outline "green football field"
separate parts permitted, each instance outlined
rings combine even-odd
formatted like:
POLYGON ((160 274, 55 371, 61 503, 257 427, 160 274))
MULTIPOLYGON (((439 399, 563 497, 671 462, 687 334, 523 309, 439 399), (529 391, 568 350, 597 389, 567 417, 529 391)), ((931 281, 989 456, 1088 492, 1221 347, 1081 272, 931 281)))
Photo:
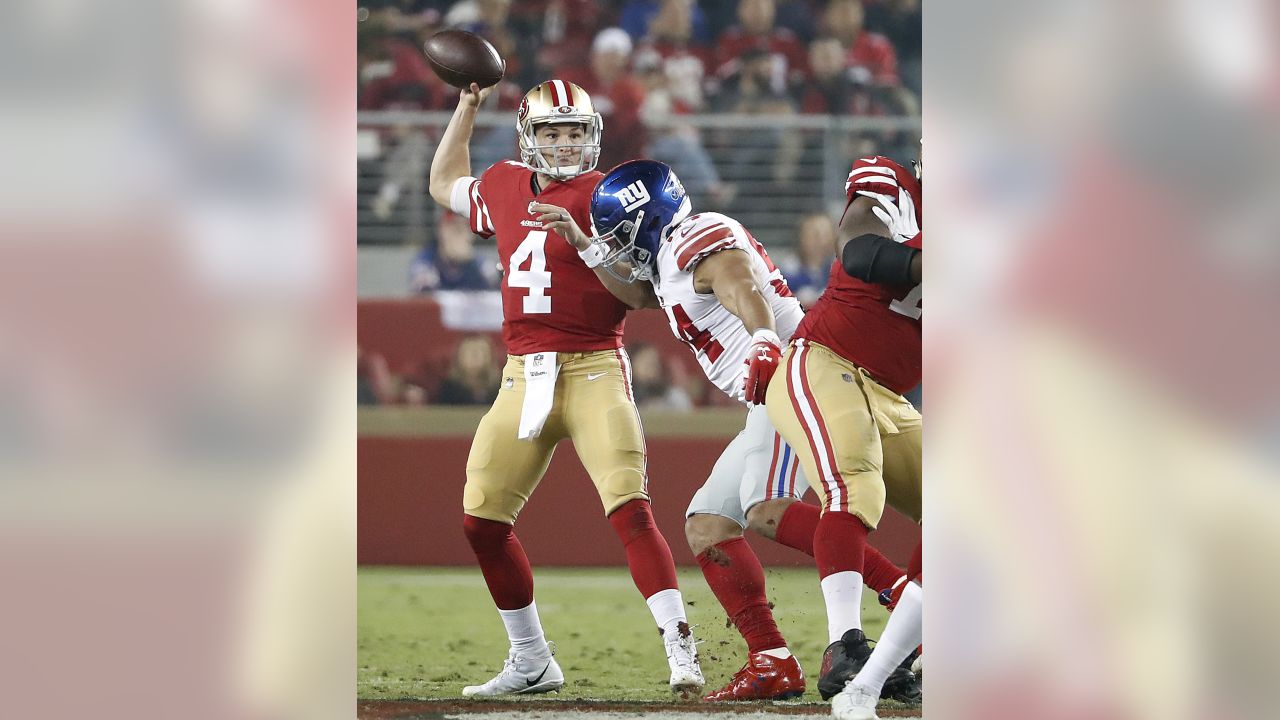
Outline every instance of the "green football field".
MULTIPOLYGON (((464 685, 482 683, 500 670, 508 649, 504 629, 477 568, 360 568, 358 575, 358 696, 362 699, 444 700, 458 698, 464 685)), ((535 568, 536 597, 548 639, 554 643, 567 682, 559 697, 567 700, 670 701, 667 666, 660 639, 647 608, 624 566, 594 569, 535 568)), ((769 596, 781 629, 811 680, 803 703, 819 703, 815 675, 827 641, 825 614, 815 570, 805 568, 766 569, 769 596)), ((700 646, 700 657, 709 688, 720 687, 746 661, 745 643, 732 627, 697 569, 681 569, 680 584, 700 646)), ((864 627, 870 637, 878 637, 887 617, 869 590, 863 598, 864 627)))

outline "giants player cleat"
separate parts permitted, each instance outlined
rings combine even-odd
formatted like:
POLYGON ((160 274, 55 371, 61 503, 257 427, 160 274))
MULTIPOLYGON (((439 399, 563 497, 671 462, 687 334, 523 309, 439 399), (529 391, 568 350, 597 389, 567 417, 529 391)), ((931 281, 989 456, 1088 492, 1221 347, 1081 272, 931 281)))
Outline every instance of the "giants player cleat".
POLYGON ((673 638, 669 638, 663 633, 664 645, 671 672, 670 685, 672 692, 687 700, 696 696, 704 688, 705 682, 697 656, 696 642, 687 623, 681 621, 677 626, 677 632, 673 638))
POLYGON ((498 675, 482 685, 464 687, 462 694, 467 697, 507 695, 508 694, 531 694, 558 691, 564 684, 563 672, 553 657, 538 658, 520 656, 513 648, 504 662, 503 668, 498 675))
POLYGON ((802 696, 807 686, 802 669, 794 656, 782 660, 762 653, 752 653, 748 661, 733 677, 725 687, 704 697, 706 701, 781 700, 802 696))
POLYGON ((878 699, 875 694, 863 686, 851 682, 832 699, 832 716, 840 720, 879 720, 876 710, 878 699))

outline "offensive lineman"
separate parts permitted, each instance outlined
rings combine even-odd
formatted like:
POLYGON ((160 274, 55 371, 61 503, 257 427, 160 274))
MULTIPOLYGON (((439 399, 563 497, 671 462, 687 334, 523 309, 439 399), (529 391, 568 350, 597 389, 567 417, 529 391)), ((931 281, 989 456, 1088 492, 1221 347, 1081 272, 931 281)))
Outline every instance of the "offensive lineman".
POLYGON ((890 159, 875 157, 856 161, 846 184, 847 205, 840 227, 843 241, 832 267, 828 288, 797 328, 783 361, 783 370, 767 394, 768 415, 781 435, 796 449, 823 502, 823 513, 813 543, 827 609, 830 641, 819 686, 825 698, 837 693, 832 706, 837 717, 873 720, 879 693, 875 683, 920 643, 920 553, 917 547, 894 612, 872 660, 861 626, 860 603, 863 551, 868 533, 878 525, 886 501, 918 523, 921 517, 921 415, 900 395, 919 383, 921 375, 921 323, 922 234, 919 230, 920 184, 915 176, 890 159), (899 201, 896 219, 874 203, 889 193, 899 201))
POLYGON ((530 211, 534 201, 555 203, 581 222, 588 220, 590 194, 601 174, 595 171, 603 124, 588 95, 573 83, 550 79, 527 92, 519 108, 517 122, 521 162, 505 161, 493 165, 478 178, 472 178, 468 146, 477 109, 492 89, 475 86, 461 92, 459 102, 432 161, 429 192, 438 203, 468 218, 475 233, 495 237, 503 271, 503 337, 509 353, 498 398, 478 426, 469 456, 463 498, 465 531, 512 644, 501 672, 487 682, 462 689, 467 697, 546 692, 562 688, 565 678, 546 641, 534 601, 532 568, 512 528, 517 516, 546 471, 556 444, 568 436, 592 479, 611 525, 624 544, 630 571, 659 628, 670 667, 671 690, 685 697, 701 690, 704 683, 668 544, 656 527, 649 507, 644 440, 630 388, 630 366, 620 343, 625 312, 644 303, 643 294, 600 271, 589 270, 566 243, 530 211))

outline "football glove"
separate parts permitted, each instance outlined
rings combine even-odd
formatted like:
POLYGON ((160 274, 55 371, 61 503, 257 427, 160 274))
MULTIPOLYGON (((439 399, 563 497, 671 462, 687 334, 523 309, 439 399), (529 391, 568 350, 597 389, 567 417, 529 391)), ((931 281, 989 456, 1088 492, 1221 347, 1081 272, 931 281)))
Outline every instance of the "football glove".
POLYGON ((752 336, 753 343, 749 349, 745 363, 744 397, 749 404, 764 404, 766 393, 770 380, 778 368, 781 358, 781 341, 774 331, 766 329, 759 329, 752 336))

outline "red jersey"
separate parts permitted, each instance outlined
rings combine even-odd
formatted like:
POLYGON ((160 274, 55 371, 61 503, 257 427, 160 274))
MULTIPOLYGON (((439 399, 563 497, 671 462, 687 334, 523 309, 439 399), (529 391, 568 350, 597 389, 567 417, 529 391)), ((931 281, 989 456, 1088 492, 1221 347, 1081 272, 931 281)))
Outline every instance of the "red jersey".
MULTIPOLYGON (((823 345, 864 369, 888 388, 899 393, 905 393, 921 381, 921 285, 892 287, 862 281, 848 276, 838 258, 831 267, 827 289, 806 315, 794 335, 823 345)), ((861 159, 855 162, 846 185, 846 212, 859 190, 869 190, 896 198, 900 187, 906 189, 915 202, 917 222, 921 222, 922 204, 920 183, 912 173, 893 161, 883 157, 861 159), (870 176, 880 178, 874 185, 854 184, 854 180, 870 176)), ((922 248, 922 234, 907 242, 909 247, 922 248)))
POLYGON ((496 236, 499 259, 502 266, 503 338, 509 354, 522 355, 545 351, 578 352, 620 348, 626 306, 614 297, 579 257, 576 250, 559 234, 546 230, 527 209, 535 201, 565 207, 581 228, 591 228, 589 207, 591 194, 602 174, 594 170, 567 181, 553 182, 535 196, 532 168, 518 162, 504 161, 491 166, 469 187, 471 229, 483 237, 496 236))

